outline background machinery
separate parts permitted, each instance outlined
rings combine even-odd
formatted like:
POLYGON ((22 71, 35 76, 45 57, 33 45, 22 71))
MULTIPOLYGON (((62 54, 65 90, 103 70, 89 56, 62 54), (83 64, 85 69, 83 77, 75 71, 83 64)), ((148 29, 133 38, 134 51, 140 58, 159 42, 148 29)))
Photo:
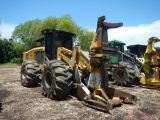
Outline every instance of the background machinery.
POLYGON ((133 45, 128 48, 130 48, 130 52, 124 52, 124 47, 126 44, 120 41, 116 40, 111 40, 113 41, 109 41, 109 46, 116 47, 118 50, 117 62, 119 62, 119 65, 124 67, 112 68, 113 69, 109 72, 112 77, 111 77, 117 85, 126 86, 131 86, 135 82, 137 78, 139 78, 141 66, 141 63, 135 59, 134 55, 136 54, 137 55, 143 55, 139 53, 141 52, 142 54, 144 50, 145 52, 146 46, 142 45, 133 45), (137 49, 136 50, 136 51, 133 50, 137 49), (137 51, 140 50, 142 51, 137 51))
POLYGON ((154 88, 156 87, 160 87, 160 51, 156 51, 154 44, 158 42, 160 42, 160 39, 159 39, 155 37, 150 37, 152 38, 149 38, 147 47, 143 57, 142 58, 138 58, 136 55, 136 60, 140 62, 142 66, 143 69, 141 69, 139 79, 140 79, 140 83, 144 86, 147 87, 151 88, 150 87, 154 88))
POLYGON ((115 40, 109 42, 109 45, 117 47, 119 49, 118 54, 119 54, 118 59, 120 65, 122 65, 127 66, 124 68, 116 68, 112 69, 113 74, 112 72, 113 77, 112 77, 117 84, 118 85, 126 86, 130 86, 136 82, 140 82, 141 85, 150 86, 159 86, 159 52, 155 50, 154 43, 159 42, 159 39, 155 37, 151 37, 148 41, 148 45, 142 45, 136 44, 138 45, 133 45, 127 46, 127 49, 131 52, 125 53, 124 51, 124 47, 125 43, 115 40), (155 65, 150 65, 150 64, 154 64, 155 65), (137 80, 139 81, 136 81, 137 80))
POLYGON ((136 101, 136 97, 130 94, 116 89, 109 86, 108 81, 108 70, 112 67, 118 67, 118 63, 113 59, 117 57, 117 49, 113 47, 109 47, 108 42, 108 37, 107 30, 111 28, 116 28, 122 26, 122 23, 110 23, 104 22, 105 18, 104 16, 98 18, 96 33, 94 38, 90 47, 90 59, 84 55, 82 50, 80 46, 73 46, 73 40, 74 34, 68 32, 53 30, 46 30, 42 31, 43 36, 34 41, 38 41, 44 43, 45 47, 34 48, 29 51, 24 53, 24 61, 22 64, 21 73, 21 77, 22 85, 27 86, 34 85, 38 84, 38 79, 42 77, 42 87, 43 95, 51 99, 62 99, 68 95, 71 92, 77 90, 77 96, 81 99, 83 104, 85 105, 99 110, 106 111, 113 108, 114 105, 118 105, 124 102, 130 103, 136 101), (40 62, 36 62, 38 58, 40 62))

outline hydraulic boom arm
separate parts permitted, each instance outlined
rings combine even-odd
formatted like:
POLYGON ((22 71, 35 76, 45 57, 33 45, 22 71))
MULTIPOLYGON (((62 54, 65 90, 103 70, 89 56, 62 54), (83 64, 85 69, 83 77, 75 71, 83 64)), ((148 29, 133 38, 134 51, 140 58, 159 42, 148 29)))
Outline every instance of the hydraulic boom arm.
MULTIPOLYGON (((78 83, 78 95, 84 105, 104 111, 108 111, 109 109, 113 108, 113 105, 117 105, 122 103, 123 102, 132 102, 136 100, 135 96, 125 92, 109 87, 108 80, 108 70, 111 66, 110 62, 109 61, 111 56, 117 56, 117 49, 113 47, 109 47, 108 42, 108 34, 107 30, 111 28, 115 28, 119 27, 123 25, 122 23, 110 23, 104 22, 105 18, 105 16, 103 16, 98 18, 97 27, 96 32, 90 47, 90 51, 89 53, 90 59, 87 58, 83 53, 80 47, 79 46, 75 46, 73 50, 73 51, 68 50, 64 48, 58 48, 58 51, 57 58, 66 62, 71 70, 73 70, 75 74, 74 75, 76 83, 78 83), (87 85, 81 81, 81 73, 78 71, 86 71, 90 72, 87 85)), ((111 63, 114 64, 118 65, 118 63, 111 63)))

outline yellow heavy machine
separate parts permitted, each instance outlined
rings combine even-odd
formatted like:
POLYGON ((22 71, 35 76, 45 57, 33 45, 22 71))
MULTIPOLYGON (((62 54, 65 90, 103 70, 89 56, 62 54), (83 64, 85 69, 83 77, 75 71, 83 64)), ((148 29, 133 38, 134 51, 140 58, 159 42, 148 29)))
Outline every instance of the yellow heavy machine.
POLYGON ((112 67, 118 67, 118 63, 114 63, 114 61, 110 62, 111 58, 117 57, 117 49, 113 47, 108 47, 108 34, 107 30, 111 28, 115 28, 119 27, 123 25, 122 23, 112 23, 104 22, 106 16, 98 17, 97 27, 96 31, 95 36, 90 47, 90 59, 88 59, 88 56, 85 56, 80 46, 73 46, 74 34, 68 32, 53 30, 46 30, 42 31, 43 36, 33 41, 41 42, 45 47, 34 48, 29 51, 24 53, 24 62, 22 63, 21 74, 21 81, 23 86, 33 86, 38 84, 40 78, 42 78, 42 82, 41 82, 43 90, 42 94, 47 97, 51 99, 62 99, 68 95, 72 90, 76 91, 78 96, 82 101, 83 104, 90 107, 100 110, 105 111, 112 109, 114 105, 118 105, 123 103, 131 103, 136 101, 136 96, 130 94, 119 90, 109 86, 108 81, 108 70, 112 67))
POLYGON ((145 52, 143 58, 140 58, 136 57, 136 61, 137 60, 142 64, 143 68, 140 72, 140 77, 139 75, 140 82, 143 86, 154 87, 160 87, 160 51, 156 51, 155 46, 154 48, 154 44, 157 42, 160 42, 160 39, 159 39, 155 37, 150 37, 152 38, 149 38, 147 47, 145 52))
POLYGON ((160 41, 159 39, 155 37, 151 37, 148 41, 148 45, 139 45, 139 44, 127 46, 127 49, 130 50, 130 53, 124 53, 124 47, 125 43, 115 40, 109 42, 110 46, 114 46, 118 48, 119 48, 120 51, 118 51, 119 57, 118 55, 119 64, 120 64, 127 67, 122 68, 118 67, 119 68, 113 68, 112 72, 113 76, 112 74, 114 80, 117 85, 126 86, 130 86, 137 82, 140 82, 141 86, 151 88, 160 87, 160 68, 159 70, 160 64, 160 51, 156 51, 154 44, 160 41))
POLYGON ((42 36, 32 41, 30 48, 30 50, 24 53, 23 54, 23 61, 21 71, 21 84, 26 87, 30 87, 35 86, 41 82, 41 80, 42 72, 47 61, 51 60, 56 59, 57 55, 57 48, 61 46, 63 46, 68 49, 72 49, 75 35, 72 33, 57 30, 46 29, 42 31, 42 36), (38 44, 41 47, 37 47, 37 46, 37 42, 38 44), (32 48, 34 46, 36 46, 36 47, 32 48))

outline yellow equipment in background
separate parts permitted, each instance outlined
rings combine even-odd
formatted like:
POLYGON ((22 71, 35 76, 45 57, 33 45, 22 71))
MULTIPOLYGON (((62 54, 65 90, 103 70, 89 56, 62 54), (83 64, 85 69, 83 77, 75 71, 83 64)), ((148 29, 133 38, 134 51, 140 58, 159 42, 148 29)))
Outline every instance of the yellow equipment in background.
POLYGON ((146 50, 144 54, 144 58, 136 58, 142 65, 143 66, 143 70, 140 73, 140 78, 139 76, 140 82, 141 84, 147 86, 152 87, 156 87, 160 86, 160 51, 156 51, 155 47, 154 46, 154 45, 156 42, 160 42, 160 39, 159 39, 155 37, 151 37, 150 39, 149 37, 148 44, 146 50))

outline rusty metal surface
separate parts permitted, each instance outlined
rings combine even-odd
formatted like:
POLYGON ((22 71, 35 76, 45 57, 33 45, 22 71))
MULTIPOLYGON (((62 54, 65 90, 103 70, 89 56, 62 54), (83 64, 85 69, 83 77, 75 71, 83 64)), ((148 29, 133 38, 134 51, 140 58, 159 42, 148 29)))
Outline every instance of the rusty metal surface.
POLYGON ((132 103, 136 102, 137 98, 137 97, 131 94, 117 89, 110 87, 109 86, 106 90, 106 93, 111 100, 113 97, 118 97, 124 100, 122 101, 125 103, 132 103))
POLYGON ((117 28, 123 26, 123 23, 122 22, 118 23, 113 23, 103 22, 103 25, 108 28, 117 28))
POLYGON ((110 68, 111 67, 109 63, 110 57, 111 56, 117 56, 117 49, 112 47, 109 47, 108 42, 108 31, 106 31, 110 28, 115 28, 119 27, 123 25, 122 23, 111 23, 103 22, 105 19, 105 17, 103 16, 98 19, 97 29, 96 33, 97 37, 96 42, 94 39, 90 47, 90 53, 89 51, 90 59, 90 64, 94 69, 95 70, 90 72, 94 72, 99 70, 99 74, 101 74, 101 84, 99 88, 95 88, 91 94, 88 94, 85 89, 82 88, 82 86, 78 86, 78 95, 82 101, 83 104, 89 107, 106 112, 113 108, 114 105, 118 105, 122 104, 122 102, 128 103, 132 103, 136 101, 137 98, 135 96, 117 89, 109 87, 108 80, 108 71, 110 68))
POLYGON ((108 91, 106 91, 103 89, 96 89, 92 94, 88 94, 86 91, 86 90, 83 89, 81 85, 78 88, 78 95, 84 105, 98 110, 100 111, 107 112, 115 106, 120 105, 123 103, 121 102, 128 103, 134 103, 137 99, 134 95, 124 92, 120 90, 115 89, 110 87, 106 89, 108 91))
POLYGON ((87 101, 82 101, 82 104, 88 107, 90 107, 97 110, 105 112, 110 112, 108 111, 114 107, 110 106, 109 108, 109 106, 103 103, 93 100, 89 100, 87 101))

